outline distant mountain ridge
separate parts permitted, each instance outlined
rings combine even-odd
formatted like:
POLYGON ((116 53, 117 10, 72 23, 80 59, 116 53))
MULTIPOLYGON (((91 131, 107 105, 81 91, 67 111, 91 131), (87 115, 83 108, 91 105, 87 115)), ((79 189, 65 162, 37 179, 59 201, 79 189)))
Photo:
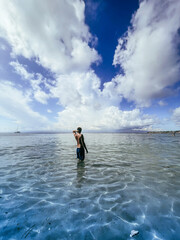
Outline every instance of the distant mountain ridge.
POLYGON ((180 133, 180 130, 175 130, 177 131, 149 131, 146 133, 151 134, 170 134, 175 135, 176 133, 180 133))

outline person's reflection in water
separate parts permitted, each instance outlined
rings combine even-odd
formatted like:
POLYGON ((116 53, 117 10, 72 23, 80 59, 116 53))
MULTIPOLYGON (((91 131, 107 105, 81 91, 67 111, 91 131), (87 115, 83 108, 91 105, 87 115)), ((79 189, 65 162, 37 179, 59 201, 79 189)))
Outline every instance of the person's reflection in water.
POLYGON ((78 187, 81 187, 81 182, 82 184, 85 176, 86 169, 85 168, 85 162, 83 161, 78 161, 77 164, 77 179, 78 187))

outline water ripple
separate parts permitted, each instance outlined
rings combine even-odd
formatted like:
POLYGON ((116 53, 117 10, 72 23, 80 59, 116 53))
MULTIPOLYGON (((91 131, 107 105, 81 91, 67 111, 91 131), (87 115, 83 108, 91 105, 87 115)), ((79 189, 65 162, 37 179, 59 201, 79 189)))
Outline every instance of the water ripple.
POLYGON ((136 239, 148 240, 153 239, 174 240, 180 235, 180 202, 179 194, 180 166, 179 162, 180 152, 179 146, 180 137, 165 136, 138 134, 85 134, 89 151, 84 162, 77 162, 75 154, 75 142, 73 136, 69 134, 44 135, 40 134, 27 134, 19 136, 11 136, 5 135, 0 137, 0 159, 1 163, 0 176, 0 239, 102 239, 128 239, 132 229, 140 231, 136 239))

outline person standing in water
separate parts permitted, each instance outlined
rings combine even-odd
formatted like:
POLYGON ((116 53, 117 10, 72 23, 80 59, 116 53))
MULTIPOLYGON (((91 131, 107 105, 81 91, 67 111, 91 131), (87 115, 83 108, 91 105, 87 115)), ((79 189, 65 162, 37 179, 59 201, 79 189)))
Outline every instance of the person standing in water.
POLYGON ((83 134, 81 134, 82 130, 81 126, 80 128, 79 126, 76 131, 75 129, 73 132, 75 138, 77 142, 77 148, 76 152, 77 154, 77 158, 82 161, 84 160, 85 156, 85 149, 87 154, 88 152, 88 151, 85 143, 83 134))

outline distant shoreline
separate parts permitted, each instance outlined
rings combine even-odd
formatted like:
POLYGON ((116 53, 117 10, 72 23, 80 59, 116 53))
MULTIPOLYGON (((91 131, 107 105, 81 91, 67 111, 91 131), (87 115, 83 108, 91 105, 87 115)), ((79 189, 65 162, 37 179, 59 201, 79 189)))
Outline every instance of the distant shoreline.
POLYGON ((178 133, 180 133, 180 130, 175 130, 177 131, 148 131, 147 134, 170 134, 174 135, 178 133))
MULTIPOLYGON (((115 132, 111 131, 113 132, 107 131, 108 132, 104 131, 100 132, 96 131, 98 132, 88 131, 84 131, 85 134, 89 133, 94 134, 94 133, 107 134, 174 134, 172 135, 179 133, 180 135, 180 130, 171 131, 173 130, 169 131, 129 131, 125 132, 127 131, 117 132, 119 131, 115 132)), ((33 132, 28 131, 26 132, 0 132, 0 134, 10 134, 15 135, 32 134, 69 134, 73 133, 71 131, 63 132, 52 132, 54 131, 50 132, 44 131, 45 132, 41 131, 31 131, 33 132)))

